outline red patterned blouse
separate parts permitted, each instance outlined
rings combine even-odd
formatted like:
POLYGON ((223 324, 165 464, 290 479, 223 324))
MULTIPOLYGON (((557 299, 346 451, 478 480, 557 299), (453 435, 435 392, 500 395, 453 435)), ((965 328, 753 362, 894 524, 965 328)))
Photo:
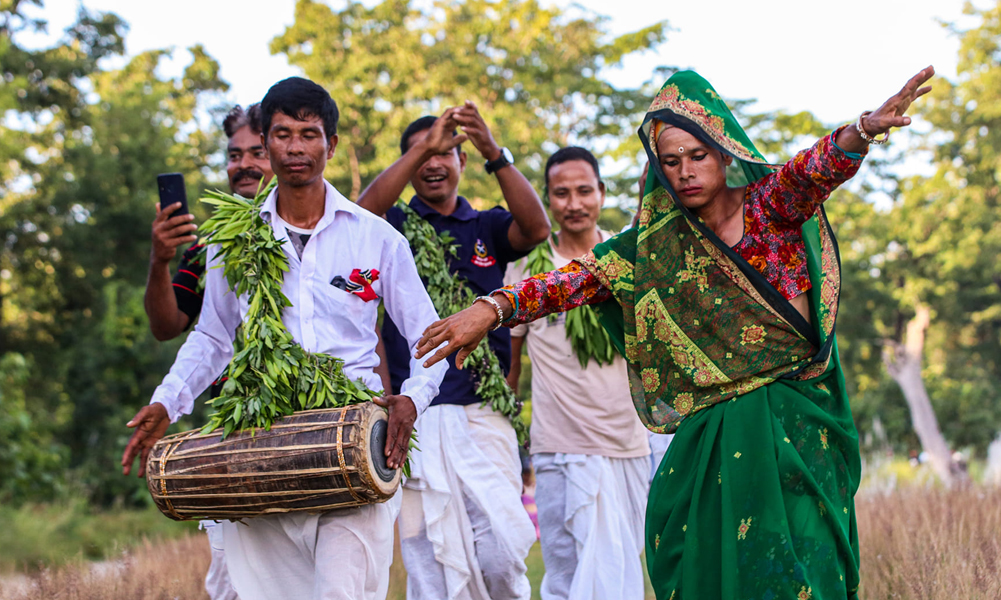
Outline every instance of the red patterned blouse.
MULTIPOLYGON (((801 234, 801 225, 813 215, 834 189, 856 174, 864 155, 841 151, 834 140, 843 127, 821 139, 812 147, 802 151, 778 170, 746 187, 744 207, 744 235, 733 249, 752 265, 788 300, 811 289, 806 261, 806 251, 801 234)), ((547 314, 566 311, 585 304, 596 304, 611 298, 611 292, 575 260, 564 268, 530 278, 499 290, 507 295, 516 311, 504 324, 510 326, 535 320, 547 314)))

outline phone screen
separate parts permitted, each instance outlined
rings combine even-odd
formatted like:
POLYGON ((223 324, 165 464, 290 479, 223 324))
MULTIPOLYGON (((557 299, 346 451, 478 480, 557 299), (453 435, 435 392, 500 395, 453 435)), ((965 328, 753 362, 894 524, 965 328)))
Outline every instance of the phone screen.
POLYGON ((181 207, 170 215, 172 217, 189 214, 183 175, 179 173, 158 174, 157 179, 161 210, 175 203, 180 202, 181 207))

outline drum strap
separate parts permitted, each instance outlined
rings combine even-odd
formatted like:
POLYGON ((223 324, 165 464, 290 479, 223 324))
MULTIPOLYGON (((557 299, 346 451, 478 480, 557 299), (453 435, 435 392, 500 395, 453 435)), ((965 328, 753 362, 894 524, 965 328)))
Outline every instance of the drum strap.
POLYGON ((347 490, 355 500, 361 504, 367 503, 352 487, 350 479, 350 473, 346 464, 343 446, 343 434, 344 422, 347 411, 341 411, 338 422, 337 433, 337 442, 336 446, 339 464, 345 483, 347 490))
POLYGON ((187 436, 183 436, 178 439, 176 443, 166 449, 160 459, 160 483, 162 495, 168 510, 173 517, 178 520, 186 520, 177 513, 168 495, 166 476, 166 466, 175 450, 179 447, 184 440, 198 431, 191 431, 187 436))

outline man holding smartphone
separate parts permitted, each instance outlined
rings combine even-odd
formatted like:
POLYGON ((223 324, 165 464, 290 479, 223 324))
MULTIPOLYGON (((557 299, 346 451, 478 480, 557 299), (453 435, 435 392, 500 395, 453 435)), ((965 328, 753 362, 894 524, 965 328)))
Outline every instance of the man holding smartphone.
MULTIPOLYGON (((146 292, 144 302, 152 333, 160 342, 173 339, 188 329, 200 313, 202 301, 200 279, 204 271, 204 248, 196 243, 194 216, 186 211, 181 214, 175 214, 181 207, 180 202, 164 207, 157 205, 157 214, 152 227, 153 243, 146 292), (176 274, 171 278, 169 267, 178 247, 187 244, 194 244, 185 251, 176 274)), ((245 110, 237 104, 222 121, 227 138, 227 173, 231 192, 247 198, 254 198, 260 186, 267 184, 274 175, 261 139, 260 104, 253 104, 245 110)))

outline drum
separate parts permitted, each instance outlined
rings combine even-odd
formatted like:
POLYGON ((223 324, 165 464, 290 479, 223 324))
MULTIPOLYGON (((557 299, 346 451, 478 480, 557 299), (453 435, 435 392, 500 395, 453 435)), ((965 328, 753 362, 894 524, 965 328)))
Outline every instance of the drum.
POLYGON ((223 441, 221 430, 210 434, 194 430, 165 437, 152 448, 146 466, 147 485, 155 503, 162 513, 175 520, 210 519, 238 519, 285 512, 320 512, 387 501, 397 491, 401 476, 400 471, 388 468, 384 454, 388 424, 385 410, 370 402, 339 408, 297 412, 274 423, 270 430, 251 430, 232 434, 223 441))

